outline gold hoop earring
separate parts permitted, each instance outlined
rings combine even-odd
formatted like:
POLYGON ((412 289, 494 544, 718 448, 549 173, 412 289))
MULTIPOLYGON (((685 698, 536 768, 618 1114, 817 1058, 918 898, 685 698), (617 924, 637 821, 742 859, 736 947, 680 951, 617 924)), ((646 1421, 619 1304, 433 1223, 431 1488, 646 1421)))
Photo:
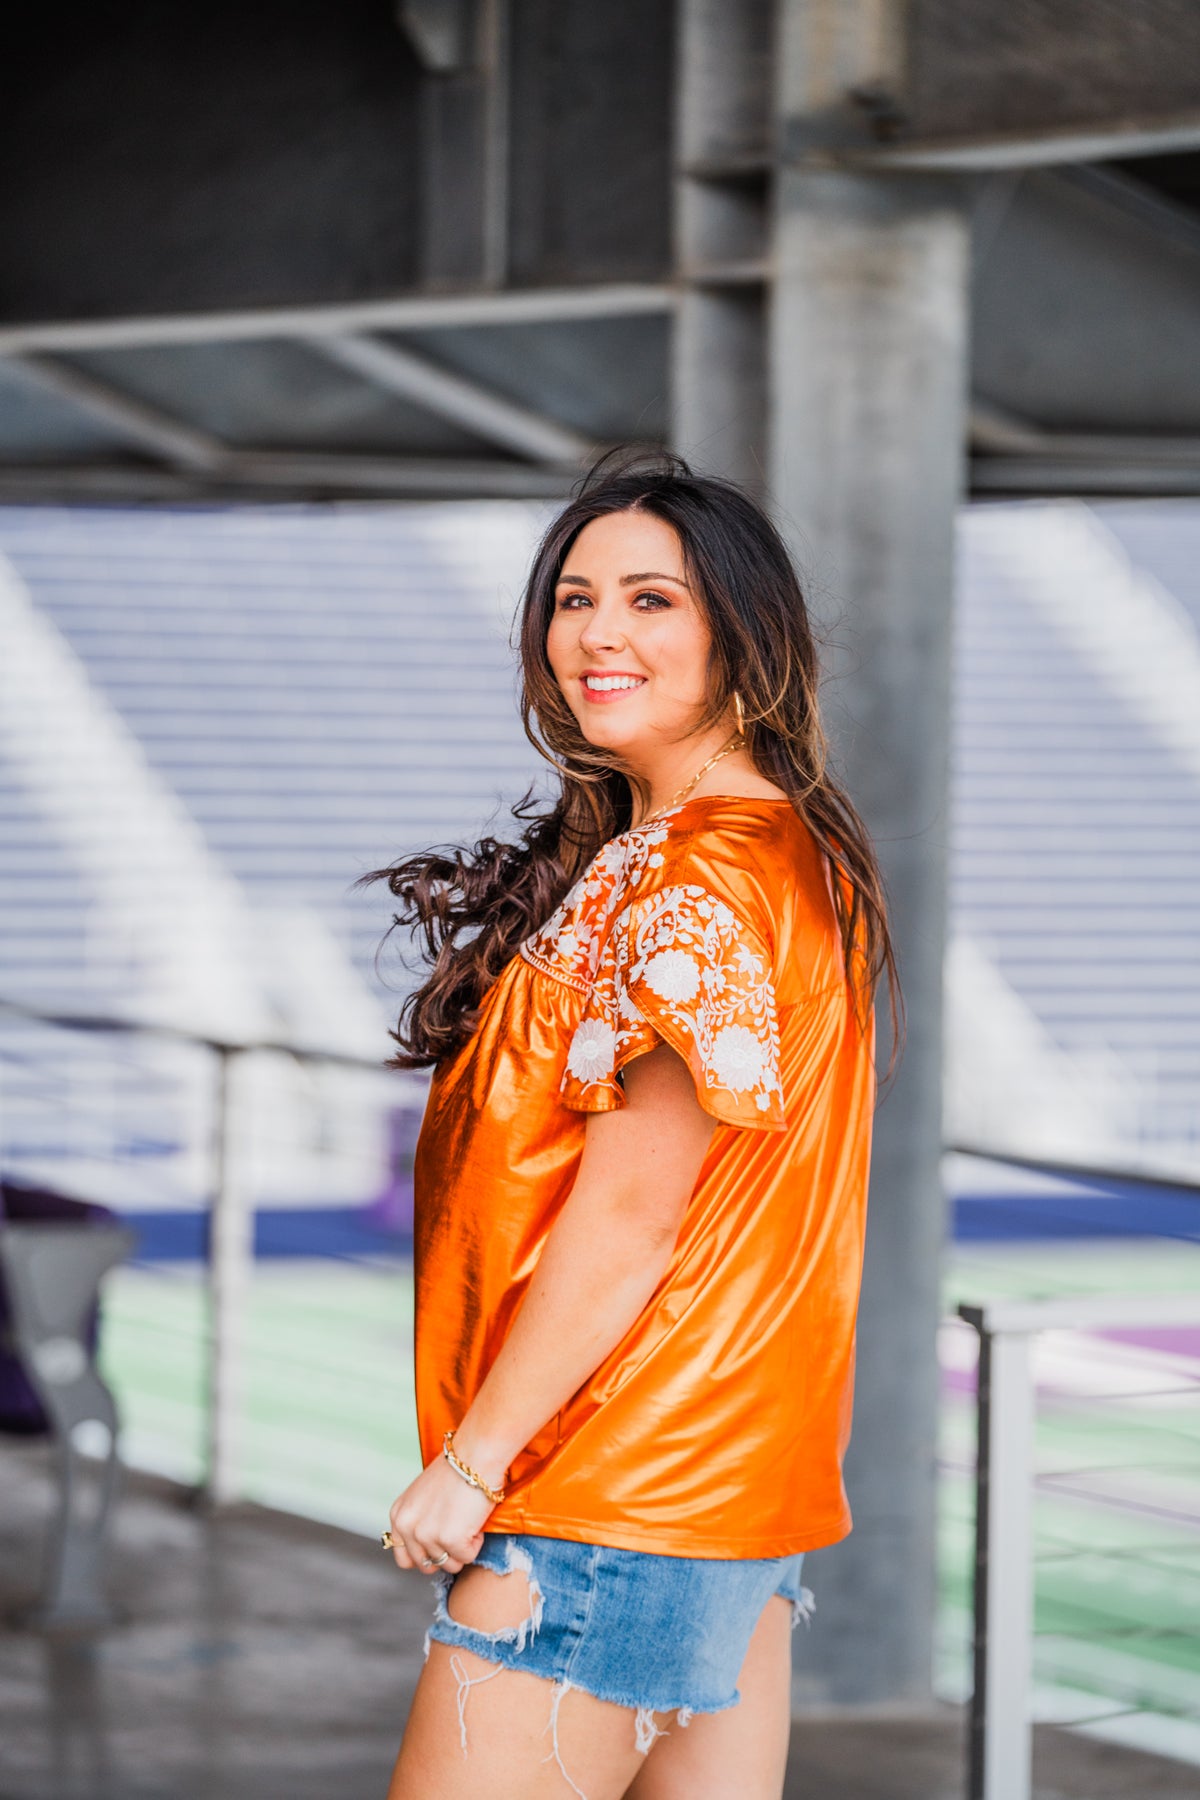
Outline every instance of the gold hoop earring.
POLYGON ((735 690, 732 697, 735 712, 736 728, 740 737, 745 735, 745 723, 744 708, 740 693, 735 690))

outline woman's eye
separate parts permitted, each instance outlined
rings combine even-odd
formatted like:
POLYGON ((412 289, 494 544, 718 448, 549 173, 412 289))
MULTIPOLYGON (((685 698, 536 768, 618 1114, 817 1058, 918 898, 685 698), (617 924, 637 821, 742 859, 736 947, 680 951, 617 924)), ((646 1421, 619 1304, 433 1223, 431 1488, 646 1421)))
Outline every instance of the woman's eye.
MULTIPOLYGON (((671 600, 662 594, 651 591, 643 591, 633 597, 632 604, 637 611, 654 612, 669 608, 672 604, 671 600)), ((570 593, 557 597, 556 603, 556 611, 567 611, 580 610, 585 607, 591 607, 594 603, 591 595, 583 593, 570 593)))

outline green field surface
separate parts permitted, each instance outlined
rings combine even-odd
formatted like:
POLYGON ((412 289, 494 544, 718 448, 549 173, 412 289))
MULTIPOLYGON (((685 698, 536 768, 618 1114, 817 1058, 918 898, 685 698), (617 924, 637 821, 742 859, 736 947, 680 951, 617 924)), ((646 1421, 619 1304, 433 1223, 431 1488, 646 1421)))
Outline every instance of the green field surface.
MULTIPOLYGON (((421 1468, 413 1405, 411 1267, 406 1261, 286 1260, 258 1263, 249 1290, 244 1335, 242 1396, 236 1446, 245 1497, 372 1535, 379 1533, 394 1497, 421 1468)), ((122 1409, 124 1454, 129 1464, 197 1483, 204 1469, 207 1318, 202 1272, 196 1264, 121 1268, 110 1277, 105 1292, 101 1363, 122 1409)))
MULTIPOLYGON (((1098 1735, 1200 1763, 1200 1357, 1091 1334, 1043 1333, 1034 1361, 1039 1396, 1036 1428, 1034 1714, 1039 1719, 1085 1724, 1098 1735)), ((973 1371, 975 1333, 951 1317, 960 1302, 1110 1293, 1146 1295, 1146 1326, 1155 1325, 1155 1297, 1200 1289, 1200 1246, 1136 1239, 956 1245, 947 1257, 942 1298, 948 1319, 941 1332, 943 1387, 940 1421, 938 1688, 950 1699, 969 1696, 976 1434, 973 1371)))
MULTIPOLYGON (((1200 1357, 1080 1334, 1051 1333, 1039 1344, 1035 1522, 1035 1714, 1200 1763, 1200 1357)), ((407 1260, 276 1259, 257 1264, 247 1298, 238 1458, 244 1496, 371 1535, 380 1529, 392 1500, 421 1468, 412 1403, 412 1281, 407 1260)), ((1155 1296, 1200 1287, 1200 1247, 1156 1240, 956 1245, 948 1253, 944 1269, 943 1392, 939 1431, 939 1609, 935 1682, 948 1699, 968 1695, 975 1461, 974 1333, 952 1317, 959 1302, 1103 1292, 1145 1294, 1152 1326, 1155 1296)), ((106 1283, 101 1363, 120 1401, 126 1461, 191 1483, 201 1480, 204 1465, 207 1317, 202 1271, 195 1265, 156 1264, 121 1268, 106 1283)))

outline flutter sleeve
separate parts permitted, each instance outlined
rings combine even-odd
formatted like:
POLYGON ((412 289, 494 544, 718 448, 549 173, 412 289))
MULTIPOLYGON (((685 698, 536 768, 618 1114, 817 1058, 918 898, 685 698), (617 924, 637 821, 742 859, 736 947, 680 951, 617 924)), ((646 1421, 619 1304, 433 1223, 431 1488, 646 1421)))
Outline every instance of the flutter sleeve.
POLYGON ((629 1061, 666 1041, 689 1065, 701 1106, 724 1124, 781 1130, 786 1124, 779 1068, 779 1036, 769 954, 758 936, 724 901, 700 885, 666 887, 629 905, 614 921, 603 945, 581 1017, 569 1046, 561 1088, 562 1103, 584 1112, 610 1110, 625 1104, 617 1074, 629 1061))

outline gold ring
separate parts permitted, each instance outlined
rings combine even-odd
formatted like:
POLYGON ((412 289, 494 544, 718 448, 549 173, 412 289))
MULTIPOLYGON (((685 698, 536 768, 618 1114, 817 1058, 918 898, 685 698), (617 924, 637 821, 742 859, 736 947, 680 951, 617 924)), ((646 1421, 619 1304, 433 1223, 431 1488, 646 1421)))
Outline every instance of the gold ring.
POLYGON ((449 1552, 445 1552, 439 1558, 433 1559, 434 1566, 440 1566, 449 1560, 450 1554, 449 1552))
POLYGON ((388 1549, 394 1549, 394 1539, 391 1530, 384 1530, 380 1536, 380 1541, 383 1548, 388 1549))

